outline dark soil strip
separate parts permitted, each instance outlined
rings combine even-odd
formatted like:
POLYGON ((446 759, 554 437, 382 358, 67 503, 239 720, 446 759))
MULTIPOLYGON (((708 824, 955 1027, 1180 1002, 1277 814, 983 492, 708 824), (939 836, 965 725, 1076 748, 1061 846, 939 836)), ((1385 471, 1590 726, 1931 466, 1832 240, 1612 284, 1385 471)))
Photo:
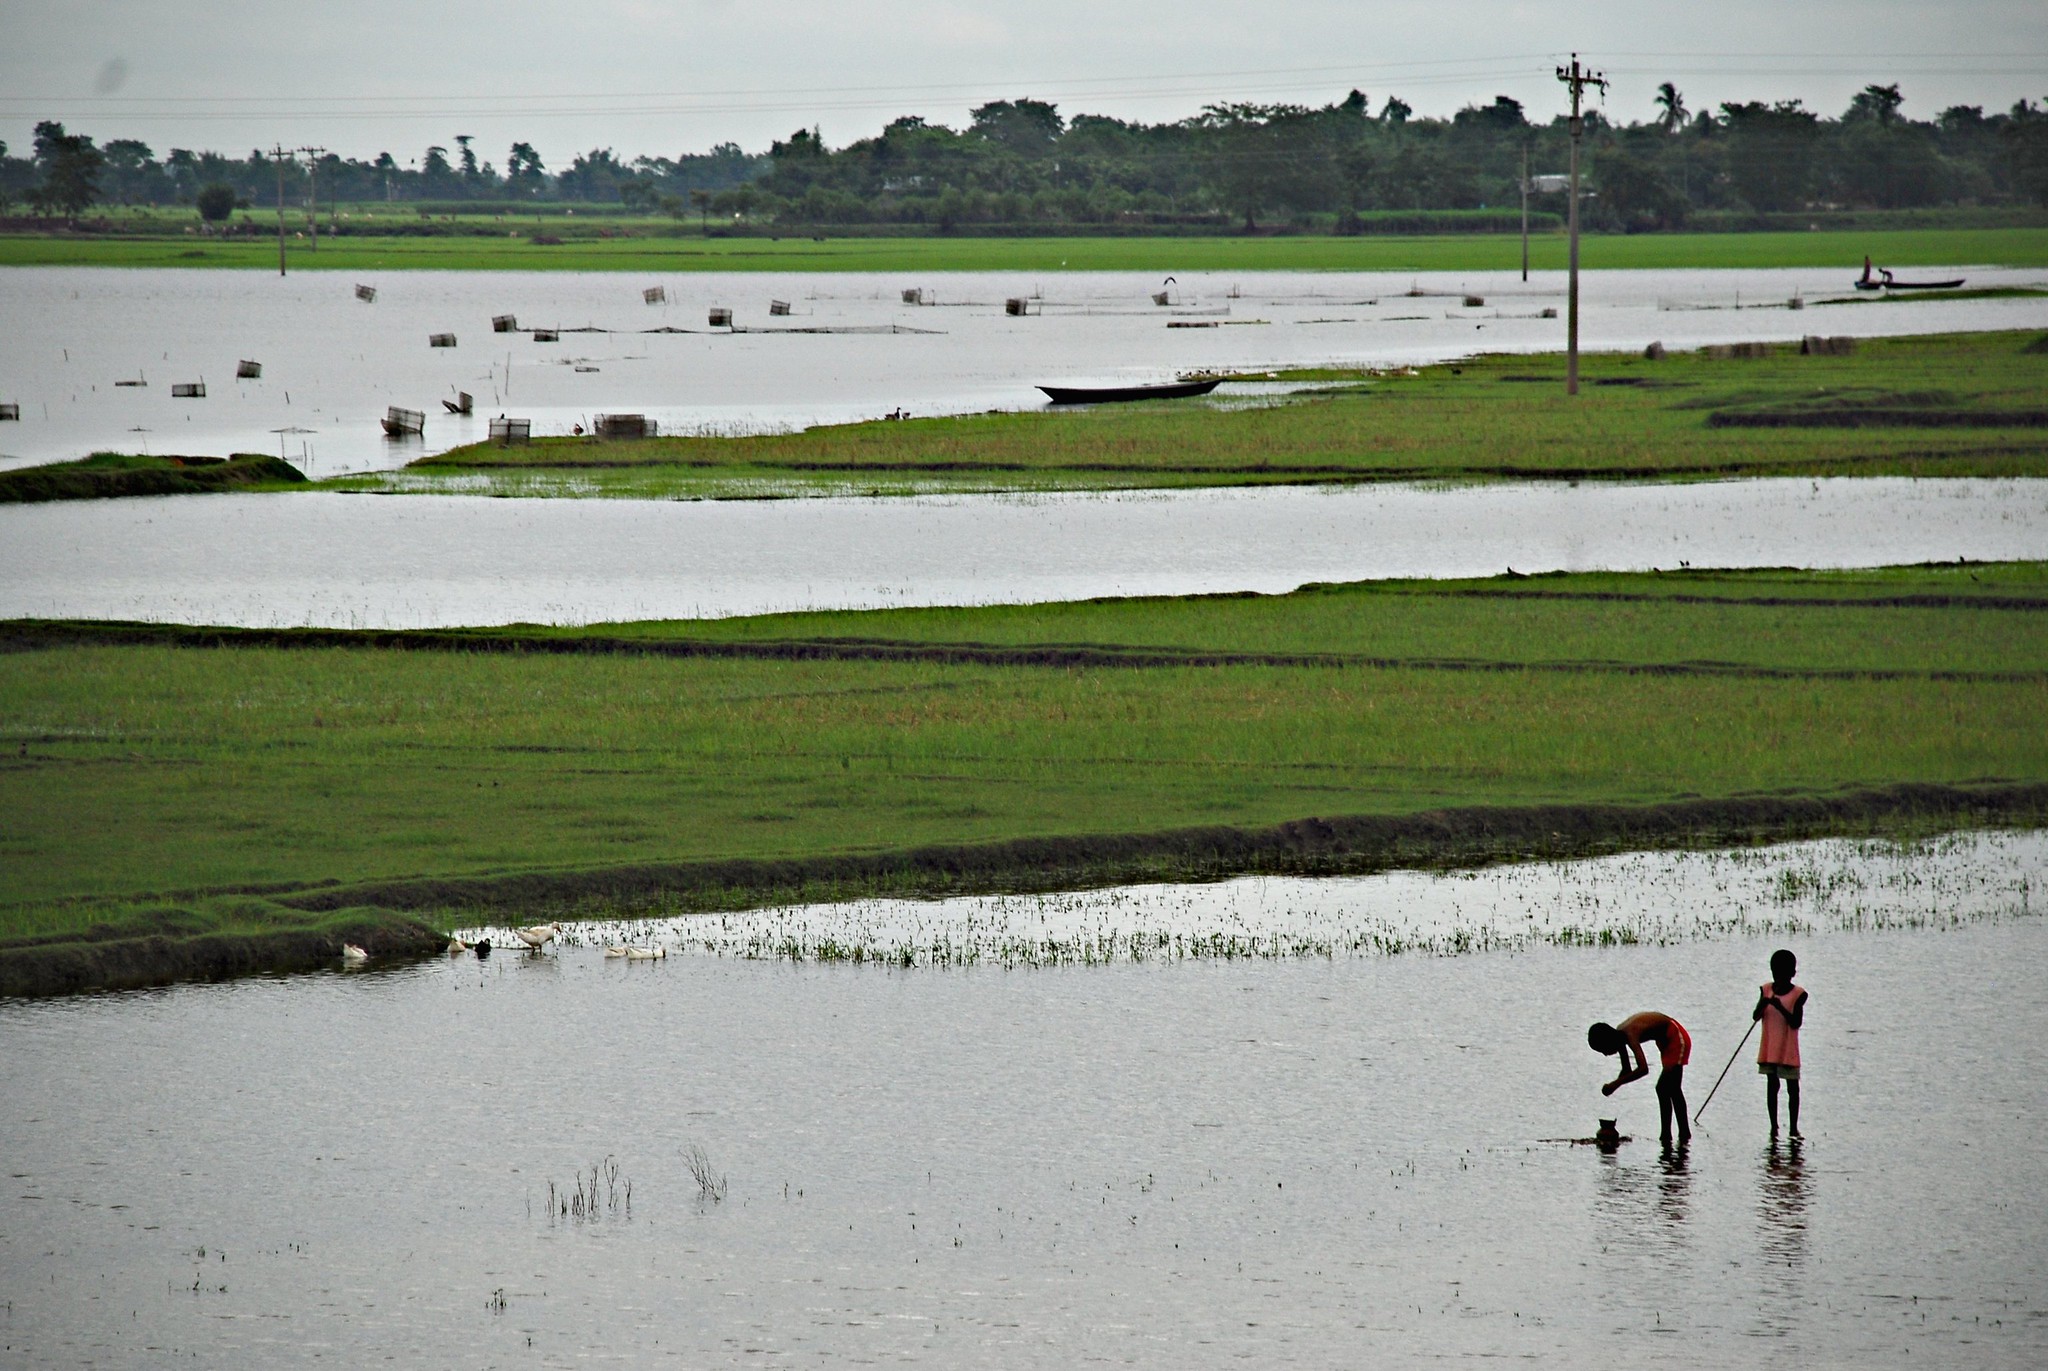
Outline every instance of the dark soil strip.
POLYGON ((1683 847, 1738 846, 1811 837, 2040 824, 2048 815, 2048 782, 1972 786, 1909 784, 1823 796, 1766 795, 1677 801, 1647 806, 1589 805, 1461 808, 1409 815, 1310 818, 1265 828, 1198 827, 1154 833, 1059 836, 783 860, 708 860, 576 871, 399 880, 309 891, 279 902, 312 912, 368 905, 407 911, 467 911, 502 918, 531 913, 619 913, 674 908, 725 909, 883 893, 924 895, 1074 889, 1138 881, 1219 879, 1246 874, 1339 875, 1403 868, 1433 868, 1683 847))
POLYGON ((1846 407, 1834 409, 1795 409, 1748 411, 1716 411, 1708 415, 1708 428, 1894 428, 1923 429, 1946 428, 2048 428, 2048 410, 1949 409, 1877 407, 1846 407))
POLYGON ((1978 671, 1939 669, 1777 667, 1727 662, 1532 661, 1378 656, 1331 653, 1253 653, 1106 644, 1006 645, 848 638, 733 641, 643 638, 486 635, 470 631, 201 628, 169 625, 19 622, 0 627, 0 651, 30 651, 59 646, 149 645, 200 648, 336 649, 570 656, 628 656, 688 659, 885 662, 1072 670, 1254 667, 1397 670, 1479 673, 1535 672, 1563 674, 1734 678, 1772 680, 1938 681, 1970 683, 2023 683, 2048 680, 2048 671, 1978 671))
POLYGON ((1910 594, 1897 596, 1841 598, 1782 596, 1717 596, 1680 593, 1665 595, 1625 592, 1524 590, 1483 588, 1417 588, 1389 592, 1403 595, 1452 598, 1572 600, 1802 608, 1909 608, 2038 611, 2048 609, 2048 598, 2019 596, 1910 594))
POLYGON ((188 936, 95 936, 90 932, 68 941, 40 940, 0 947, 0 997, 62 995, 94 990, 128 989, 187 981, 214 981, 252 974, 311 970, 336 962, 344 942, 354 942, 376 957, 415 957, 439 952, 446 944, 445 936, 412 918, 368 914, 358 920, 323 925, 318 929, 293 929, 250 934, 211 933, 188 936))

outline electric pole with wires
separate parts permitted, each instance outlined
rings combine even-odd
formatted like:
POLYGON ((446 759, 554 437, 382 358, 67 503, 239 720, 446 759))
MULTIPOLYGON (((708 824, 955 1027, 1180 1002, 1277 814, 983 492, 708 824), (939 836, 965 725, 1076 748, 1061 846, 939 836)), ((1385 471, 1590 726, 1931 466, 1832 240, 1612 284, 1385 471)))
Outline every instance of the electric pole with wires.
POLYGON ((1571 112, 1568 126, 1570 141, 1568 231, 1569 245, 1567 394, 1578 394, 1580 167, 1580 144, 1583 130, 1582 93, 1586 85, 1598 86, 1604 96, 1608 83, 1602 74, 1583 68, 1574 52, 1569 67, 1556 68, 1557 78, 1571 89, 1571 112))
POLYGON ((285 198, 285 160, 288 154, 279 144, 274 146, 272 155, 276 161, 277 189, 278 260, 280 277, 286 275, 285 198))
POLYGON ((323 147, 301 147, 295 151, 305 154, 307 158, 309 193, 308 204, 308 240, 309 250, 317 250, 318 227, 317 216, 318 207, 317 194, 317 170, 319 159, 327 150, 323 147))

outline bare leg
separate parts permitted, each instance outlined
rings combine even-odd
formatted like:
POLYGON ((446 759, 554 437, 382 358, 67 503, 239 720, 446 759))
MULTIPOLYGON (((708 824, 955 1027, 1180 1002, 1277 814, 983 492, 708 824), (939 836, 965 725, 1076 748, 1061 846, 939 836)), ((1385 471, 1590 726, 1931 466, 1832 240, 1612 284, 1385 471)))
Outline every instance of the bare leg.
POLYGON ((1673 1116, 1676 1118, 1677 1140, 1682 1145, 1689 1142, 1690 1126, 1686 1104, 1682 1091, 1683 1066, 1674 1066, 1664 1070, 1659 1077, 1657 1091, 1659 1098, 1662 1141, 1669 1143, 1672 1139, 1673 1116))
POLYGON ((1789 1112, 1790 1136, 1796 1139, 1801 1137, 1799 1125, 1800 1095, 1800 1087, 1797 1079, 1786 1082, 1789 1112))
MULTIPOLYGON (((1779 1099, 1779 1077, 1774 1073, 1766 1075, 1767 1087, 1767 1110, 1769 1117, 1771 1134, 1775 1137, 1779 1131, 1778 1103, 1779 1099)), ((1793 1088, 1796 1097, 1796 1084, 1793 1088)))

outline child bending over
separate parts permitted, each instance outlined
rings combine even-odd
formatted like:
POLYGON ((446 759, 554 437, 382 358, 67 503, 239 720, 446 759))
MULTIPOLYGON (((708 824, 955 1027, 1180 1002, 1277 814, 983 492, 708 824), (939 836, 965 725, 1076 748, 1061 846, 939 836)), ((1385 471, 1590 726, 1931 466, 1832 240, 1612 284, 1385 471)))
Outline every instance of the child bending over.
POLYGON ((1609 1095, 1625 1084, 1648 1075, 1649 1070, 1642 1042, 1653 1041, 1659 1048, 1661 1070, 1655 1087, 1659 1103, 1662 1143, 1672 1144, 1674 1114, 1679 1145, 1689 1143, 1690 1125, 1682 1089, 1683 1067, 1690 1061, 1691 1037, 1678 1021, 1662 1013, 1647 1010, 1628 1017, 1618 1025, 1594 1023, 1587 1032, 1588 1046, 1604 1055, 1620 1055, 1622 1070, 1614 1081, 1602 1085, 1602 1094, 1609 1095))

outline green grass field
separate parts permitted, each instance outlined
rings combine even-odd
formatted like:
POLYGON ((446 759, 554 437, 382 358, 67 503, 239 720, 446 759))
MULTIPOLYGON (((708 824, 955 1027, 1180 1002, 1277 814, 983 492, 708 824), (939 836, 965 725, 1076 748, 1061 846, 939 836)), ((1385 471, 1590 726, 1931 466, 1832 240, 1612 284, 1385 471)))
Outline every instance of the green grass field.
POLYGON ((74 461, 0 471, 0 504, 175 494, 288 489, 305 481, 303 474, 283 460, 259 454, 239 454, 230 459, 153 456, 102 452, 74 461))
MULTIPOLYGON (((1334 390, 1252 407, 1195 400, 822 427, 795 434, 740 438, 543 439, 519 448, 476 444, 424 459, 400 471, 334 479, 326 489, 683 498, 1489 479, 1699 479, 1780 475, 2037 476, 2048 472, 2048 353, 2030 350, 2038 333, 1989 333, 1863 341, 1850 356, 1802 356, 1790 345, 1757 359, 1604 355, 1584 358, 1582 393, 1566 396, 1561 356, 1489 356, 1408 373, 1301 372, 1334 390)), ((1808 309, 1816 333, 1829 329, 1828 310, 1808 309)))
MULTIPOLYGON (((4 625, 0 688, 0 959, 10 945, 322 920, 338 909, 395 906, 445 921, 461 910, 626 912, 753 903, 801 891, 846 858, 881 862, 869 884, 902 891, 972 884, 1015 887, 1256 868, 1263 862, 1161 837, 1209 825, 1248 835, 1304 818, 1619 805, 1627 815, 1700 800, 1765 804, 1915 783, 1963 787, 2048 781, 2048 567, 2027 563, 1859 572, 1567 576, 1310 587, 1296 593, 415 635, 4 625), (893 853, 1033 842, 1067 845, 1058 863, 1027 848, 959 866, 927 854, 890 876, 893 853)), ((1587 808, 1574 851, 1634 841, 1587 808)), ((1415 843, 1406 861, 1519 852, 1415 843)), ((1388 857, 1338 852, 1317 870, 1388 857)), ((1725 837, 1677 830, 1659 841, 1725 837)))
MULTIPOLYGON (((310 251, 299 239, 287 254, 290 269, 358 272, 414 269, 479 270, 878 272, 1226 271, 1510 271, 1520 267, 1520 239, 1516 235, 1085 238, 652 238, 572 239, 557 245, 535 246, 522 228, 502 237, 337 237, 310 251)), ((2002 228, 1587 236, 1581 245, 1586 269, 1840 267, 1846 285, 1866 254, 1889 266, 1965 265, 2048 266, 2048 228, 2002 228)), ((276 242, 260 238, 213 242, 182 234, 156 236, 0 235, 0 266, 214 267, 276 270, 276 242)), ((1553 233, 1531 239, 1531 266, 1553 271, 1566 266, 1566 240, 1553 233)))

